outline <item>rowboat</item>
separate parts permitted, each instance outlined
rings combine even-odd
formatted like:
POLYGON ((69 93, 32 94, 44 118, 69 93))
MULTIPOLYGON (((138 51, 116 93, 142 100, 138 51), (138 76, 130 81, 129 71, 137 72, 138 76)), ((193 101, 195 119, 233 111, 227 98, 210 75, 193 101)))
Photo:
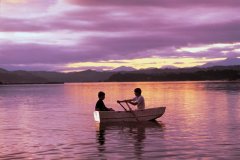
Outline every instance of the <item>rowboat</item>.
POLYGON ((141 122, 145 121, 149 121, 154 120, 160 117, 164 114, 166 107, 158 107, 156 108, 152 108, 141 110, 136 110, 118 111, 94 111, 94 118, 96 122, 136 122, 141 121, 141 122))

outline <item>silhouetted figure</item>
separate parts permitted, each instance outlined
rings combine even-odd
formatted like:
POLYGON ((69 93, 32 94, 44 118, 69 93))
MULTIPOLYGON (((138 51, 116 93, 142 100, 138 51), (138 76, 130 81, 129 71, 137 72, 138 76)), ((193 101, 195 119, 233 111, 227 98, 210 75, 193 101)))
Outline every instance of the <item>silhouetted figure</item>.
POLYGON ((140 88, 136 88, 134 91, 134 93, 136 97, 135 97, 132 99, 127 100, 117 101, 118 103, 122 102, 126 102, 131 104, 133 105, 137 105, 137 107, 140 111, 141 110, 145 109, 145 102, 144 98, 141 94, 142 92, 140 88))
POLYGON ((104 103, 103 101, 105 98, 105 93, 101 91, 98 93, 98 96, 99 100, 97 102, 95 107, 95 111, 115 111, 111 108, 107 108, 104 103))

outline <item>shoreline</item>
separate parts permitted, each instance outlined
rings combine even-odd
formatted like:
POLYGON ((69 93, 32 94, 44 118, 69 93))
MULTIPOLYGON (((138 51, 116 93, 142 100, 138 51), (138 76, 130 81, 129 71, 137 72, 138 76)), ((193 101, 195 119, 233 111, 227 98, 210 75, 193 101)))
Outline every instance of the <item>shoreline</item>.
POLYGON ((0 82, 0 86, 2 86, 6 85, 4 86, 9 85, 30 85, 43 84, 63 84, 67 82, 54 82, 40 83, 4 83, 0 82))
POLYGON ((101 82, 97 81, 93 82, 94 81, 84 82, 57 82, 41 83, 0 83, 0 86, 18 85, 35 85, 39 84, 37 85, 52 84, 66 84, 83 83, 138 83, 138 82, 142 83, 146 82, 146 83, 150 82, 148 83, 166 83, 170 82, 168 83, 181 82, 235 82, 240 83, 240 79, 238 80, 181 80, 177 81, 179 80, 161 81, 99 81, 101 82))

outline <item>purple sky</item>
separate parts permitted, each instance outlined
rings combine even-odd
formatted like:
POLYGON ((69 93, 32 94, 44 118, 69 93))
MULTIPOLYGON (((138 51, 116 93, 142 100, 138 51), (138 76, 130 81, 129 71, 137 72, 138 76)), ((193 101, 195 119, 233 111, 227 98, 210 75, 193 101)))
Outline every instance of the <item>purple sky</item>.
POLYGON ((167 65, 173 65, 179 67, 184 67, 200 65, 209 61, 218 60, 230 57, 240 57, 240 1, 236 0, 201 0, 201 1, 189 0, 78 0, 0 0, 0 67, 11 70, 21 69, 30 70, 41 70, 74 71, 86 69, 109 69, 121 66, 129 66, 137 68, 157 67, 158 68, 167 65))

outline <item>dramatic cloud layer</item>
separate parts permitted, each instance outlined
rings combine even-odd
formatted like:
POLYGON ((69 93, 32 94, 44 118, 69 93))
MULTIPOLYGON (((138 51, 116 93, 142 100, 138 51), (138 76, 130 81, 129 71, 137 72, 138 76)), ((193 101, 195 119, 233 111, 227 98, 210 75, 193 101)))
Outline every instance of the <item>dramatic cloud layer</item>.
POLYGON ((109 69, 120 66, 126 65, 138 68, 151 67, 159 67, 169 65, 174 65, 179 67, 192 66, 202 64, 206 61, 240 56, 240 16, 239 12, 240 6, 240 2, 233 0, 204 0, 200 1, 184 0, 123 0, 119 1, 113 0, 51 0, 47 1, 31 0, 2 0, 0 5, 0 67, 4 67, 8 69, 14 69, 21 68, 31 70, 60 70, 65 71, 86 69, 90 68, 95 69, 109 69))
POLYGON ((222 0, 203 0, 199 1, 187 0, 180 0, 182 1, 176 0, 150 0, 152 1, 146 0, 123 0, 119 1, 109 0, 100 0, 102 1, 96 0, 67 0, 71 3, 76 4, 83 6, 141 6, 146 7, 144 6, 163 7, 176 7, 203 6, 209 7, 210 6, 214 6, 212 7, 219 6, 229 6, 233 7, 237 5, 240 5, 240 2, 235 0, 230 0, 226 1, 222 0))

